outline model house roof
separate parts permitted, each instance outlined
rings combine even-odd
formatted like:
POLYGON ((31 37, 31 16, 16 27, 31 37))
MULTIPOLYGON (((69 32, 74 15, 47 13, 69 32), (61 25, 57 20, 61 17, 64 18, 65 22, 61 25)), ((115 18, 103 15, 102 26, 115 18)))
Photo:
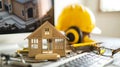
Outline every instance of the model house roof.
POLYGON ((58 31, 52 24, 47 21, 38 28, 31 34, 27 37, 28 39, 31 38, 36 37, 34 38, 42 37, 42 32, 44 32, 43 29, 46 28, 50 28, 51 31, 52 29, 52 37, 59 37, 57 36, 64 38, 66 38, 63 34, 58 31))

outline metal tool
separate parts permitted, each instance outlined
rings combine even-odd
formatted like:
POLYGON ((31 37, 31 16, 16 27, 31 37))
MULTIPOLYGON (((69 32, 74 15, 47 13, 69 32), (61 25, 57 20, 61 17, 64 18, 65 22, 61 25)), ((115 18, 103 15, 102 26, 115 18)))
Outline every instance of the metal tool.
POLYGON ((32 67, 32 65, 25 62, 24 58, 23 58, 22 54, 18 53, 15 55, 20 57, 21 58, 16 58, 10 55, 6 54, 0 54, 1 58, 1 67, 4 67, 2 66, 6 65, 14 67, 32 67))

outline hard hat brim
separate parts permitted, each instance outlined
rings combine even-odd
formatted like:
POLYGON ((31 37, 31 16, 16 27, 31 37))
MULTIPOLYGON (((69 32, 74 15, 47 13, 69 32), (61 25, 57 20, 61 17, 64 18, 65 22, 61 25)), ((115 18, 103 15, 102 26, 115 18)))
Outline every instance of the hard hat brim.
POLYGON ((91 33, 96 34, 101 34, 103 32, 97 27, 95 27, 92 31, 91 33))

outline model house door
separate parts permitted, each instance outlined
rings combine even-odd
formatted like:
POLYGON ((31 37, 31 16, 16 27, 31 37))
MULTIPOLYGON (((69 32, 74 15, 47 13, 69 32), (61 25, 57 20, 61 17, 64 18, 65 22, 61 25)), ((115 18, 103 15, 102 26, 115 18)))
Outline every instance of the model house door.
POLYGON ((33 16, 33 8, 29 8, 27 11, 28 15, 28 18, 32 18, 33 16))
POLYGON ((6 11, 9 11, 9 9, 7 5, 4 5, 6 11))
POLYGON ((53 45, 52 39, 42 39, 42 53, 52 53, 53 48, 52 44, 53 45))

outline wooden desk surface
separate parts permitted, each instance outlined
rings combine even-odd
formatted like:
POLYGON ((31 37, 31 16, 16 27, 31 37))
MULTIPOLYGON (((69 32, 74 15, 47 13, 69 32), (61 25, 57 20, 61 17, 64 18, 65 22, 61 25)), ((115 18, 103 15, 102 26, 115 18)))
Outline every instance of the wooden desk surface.
MULTIPOLYGON (((120 38, 113 38, 113 37, 93 36, 93 35, 91 37, 92 39, 98 41, 98 42, 105 42, 103 44, 100 45, 107 47, 107 48, 111 48, 111 49, 117 49, 117 48, 120 48, 120 38)), ((11 46, 10 44, 2 44, 0 43, 0 53, 6 52, 6 53, 14 53, 16 51, 16 49, 21 48, 20 46, 21 46, 21 44, 12 44, 11 46), (10 49, 11 48, 11 49, 10 49)), ((117 53, 115 55, 113 55, 114 62, 111 64, 105 67, 120 67, 120 52, 117 53)), ((43 63, 38 63, 34 65, 33 63, 34 67, 39 67, 39 65, 43 65, 43 63), (39 64, 37 65, 37 64, 39 64)), ((46 62, 46 63, 44 63, 44 64, 48 64, 53 62, 46 62)), ((7 67, 7 66, 6 66, 7 67)), ((8 66, 9 67, 9 66, 8 66)))

